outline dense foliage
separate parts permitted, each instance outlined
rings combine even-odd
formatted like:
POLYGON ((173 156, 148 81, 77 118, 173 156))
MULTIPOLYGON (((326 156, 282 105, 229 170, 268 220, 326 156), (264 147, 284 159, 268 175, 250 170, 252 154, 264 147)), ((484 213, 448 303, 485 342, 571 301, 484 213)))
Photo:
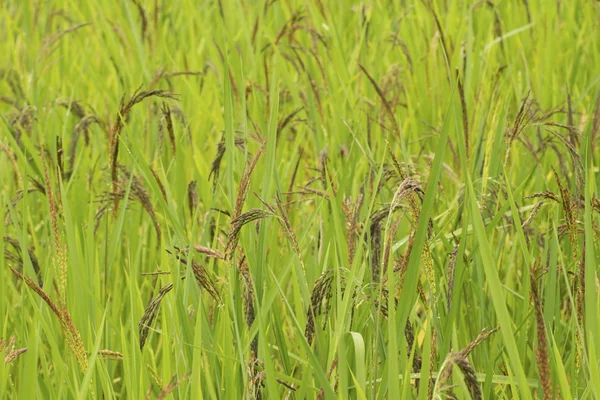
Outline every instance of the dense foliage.
POLYGON ((599 200, 597 196, 600 124, 600 3, 596 1, 463 1, 189 0, 75 1, 9 0, 0 3, 0 164, 3 252, 0 262, 0 349, 0 392, 2 398, 298 398, 523 398, 600 399, 599 200))

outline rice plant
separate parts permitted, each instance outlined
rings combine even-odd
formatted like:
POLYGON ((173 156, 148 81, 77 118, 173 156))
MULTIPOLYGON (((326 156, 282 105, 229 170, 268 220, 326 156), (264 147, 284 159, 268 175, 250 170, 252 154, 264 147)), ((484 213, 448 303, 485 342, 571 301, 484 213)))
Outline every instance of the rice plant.
POLYGON ((10 0, 0 3, 0 202, 2 208, 0 274, 0 398, 217 399, 596 399, 600 398, 600 312, 599 279, 600 197, 597 193, 600 156, 600 3, 596 1, 405 0, 387 1, 263 0, 81 2, 10 0))

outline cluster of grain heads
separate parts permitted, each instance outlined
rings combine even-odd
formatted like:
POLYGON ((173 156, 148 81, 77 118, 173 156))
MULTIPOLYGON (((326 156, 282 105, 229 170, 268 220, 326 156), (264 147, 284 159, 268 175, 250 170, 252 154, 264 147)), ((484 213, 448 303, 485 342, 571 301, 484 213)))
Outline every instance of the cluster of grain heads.
POLYGON ((115 191, 102 194, 98 199, 99 205, 94 218, 96 222, 96 230, 102 218, 110 209, 112 203, 114 207, 114 202, 122 200, 129 192, 128 200, 134 202, 138 202, 150 217, 157 237, 157 246, 160 246, 161 238, 161 228, 149 193, 143 184, 141 179, 130 171, 124 165, 118 165, 116 187, 115 191))
POLYGON ((15 349, 15 344, 16 340, 13 335, 8 342, 0 337, 0 352, 4 351, 5 354, 4 361, 5 364, 9 364, 15 360, 18 356, 29 350, 26 348, 15 349))
MULTIPOLYGON (((311 302, 308 308, 306 316, 307 321, 305 331, 305 337, 308 343, 312 345, 316 331, 316 318, 323 315, 323 330, 326 326, 329 313, 332 307, 332 297, 337 289, 343 294, 346 289, 346 285, 345 270, 341 269, 337 270, 329 269, 323 272, 315 282, 310 298, 311 302), (339 279, 340 288, 337 287, 336 272, 340 274, 339 279)), ((352 320, 357 293, 355 291, 352 295, 352 303, 350 320, 352 320)))
MULTIPOLYGON (((196 281, 200 289, 206 290, 213 298, 217 303, 221 303, 221 297, 217 287, 213 280, 208 273, 204 267, 200 264, 192 260, 191 266, 196 281)), ((180 261, 185 264, 184 260, 180 258, 180 261)))
POLYGON ((423 192, 419 184, 411 178, 405 178, 398 187, 394 195, 392 202, 372 213, 370 220, 370 240, 372 256, 371 261, 372 280, 378 283, 381 279, 381 271, 382 233, 384 229, 383 222, 387 221, 391 223, 390 219, 393 213, 402 207, 402 201, 407 198, 412 194, 418 192, 423 192))
MULTIPOLYGON (((311 303, 307 315, 307 324, 305 330, 305 336, 308 343, 312 344, 314 335, 316 330, 315 323, 315 318, 323 313, 323 304, 328 302, 328 301, 332 296, 332 288, 335 275, 333 270, 325 270, 315 282, 311 296, 311 303)), ((325 308, 326 314, 330 307, 329 303, 325 308)))
MULTIPOLYGON (((409 210, 409 214, 412 220, 413 231, 411 231, 402 269, 404 271, 407 265, 417 228, 421 212, 421 207, 424 196, 424 192, 421 187, 420 183, 412 178, 407 177, 408 174, 398 161, 388 144, 388 153, 390 156, 397 176, 403 180, 396 191, 393 198, 392 203, 407 200, 409 210)), ((437 300, 437 289, 434 271, 433 258, 429 244, 426 242, 423 246, 421 254, 421 259, 424 266, 426 278, 428 282, 430 291, 430 300, 433 302, 437 300)), ((427 238, 430 239, 434 234, 433 220, 430 218, 428 222, 427 233, 427 238)), ((399 294, 403 282, 402 277, 397 290, 399 294)))
POLYGON ((558 157, 559 167, 564 175, 568 176, 568 167, 565 162, 568 158, 564 157, 564 152, 556 145, 555 140, 565 148, 571 159, 576 183, 579 188, 582 184, 582 168, 581 157, 576 149, 573 145, 569 135, 577 135, 575 127, 554 122, 548 120, 558 113, 563 112, 562 108, 545 110, 542 110, 536 100, 530 97, 529 92, 523 99, 519 109, 512 123, 507 126, 504 135, 506 147, 504 166, 508 167, 508 159, 512 146, 515 141, 522 143, 536 163, 541 166, 541 158, 547 149, 552 149, 558 157), (527 127, 533 127, 537 128, 537 136, 539 140, 538 149, 534 144, 528 136, 523 133, 527 127), (566 136, 561 134, 555 128, 561 128, 566 132, 566 136), (546 137, 542 136, 544 132, 548 135, 546 137))
MULTIPOLYGON (((90 135, 89 131, 91 126, 95 124, 99 125, 104 132, 108 134, 108 128, 107 123, 92 110, 89 113, 85 108, 92 108, 83 106, 80 101, 69 99, 58 99, 54 103, 65 108, 79 120, 74 126, 69 149, 68 170, 61 169, 63 178, 69 178, 73 173, 78 146, 81 136, 84 136, 85 145, 89 147, 90 141, 90 135)), ((59 166, 61 166, 63 162, 59 162, 59 166)))
POLYGON ((570 244, 571 252, 571 257, 574 266, 573 270, 569 271, 574 278, 574 282, 576 289, 574 297, 577 322, 578 327, 575 329, 576 345, 576 352, 575 363, 578 371, 581 365, 583 346, 582 330, 584 325, 585 272, 585 261, 583 252, 580 253, 580 246, 578 213, 581 211, 580 205, 581 199, 572 193, 563 183, 557 171, 553 167, 553 172, 559 188, 560 196, 548 190, 525 197, 530 198, 540 199, 525 222, 523 222, 523 226, 527 226, 537 214, 542 205, 547 201, 559 204, 563 212, 565 223, 559 227, 559 232, 566 233, 570 244))
POLYGON ((477 338, 460 351, 456 352, 452 352, 447 355, 437 377, 433 391, 433 395, 440 399, 443 393, 448 397, 455 398, 454 394, 452 393, 453 385, 446 385, 452 375, 453 366, 457 366, 461 371, 464 377, 465 383, 470 395, 473 400, 479 400, 483 399, 481 387, 472 364, 469 362, 468 357, 475 347, 484 341, 497 331, 499 327, 491 330, 483 329, 477 337, 477 338))

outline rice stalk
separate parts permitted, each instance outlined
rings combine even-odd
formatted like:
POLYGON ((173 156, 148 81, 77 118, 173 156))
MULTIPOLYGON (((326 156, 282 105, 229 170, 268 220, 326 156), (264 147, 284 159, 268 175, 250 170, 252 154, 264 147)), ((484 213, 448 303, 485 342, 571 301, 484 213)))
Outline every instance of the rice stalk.
POLYGON ((234 252, 238 245, 240 232, 242 227, 247 224, 254 221, 269 217, 273 215, 272 213, 261 209, 255 208, 241 214, 236 218, 231 220, 231 229, 229 233, 225 250, 226 259, 230 260, 232 257, 234 252))
POLYGON ((123 199, 131 181, 131 187, 129 195, 129 200, 139 202, 142 207, 150 217, 157 237, 157 246, 160 246, 161 238, 161 228, 151 200, 150 195, 142 183, 139 177, 135 175, 124 166, 119 164, 118 169, 120 172, 118 176, 116 191, 109 193, 104 193, 99 199, 100 206, 96 213, 95 218, 98 224, 100 219, 109 209, 109 204, 114 201, 123 199))
MULTIPOLYGON (((375 299, 374 304, 384 318, 388 319, 388 313, 389 291, 385 285, 380 285, 381 295, 381 300, 375 299)), ((404 334, 406 341, 406 350, 409 355, 412 352, 415 345, 415 334, 413 326, 408 318, 404 330, 404 334)), ((422 359, 415 348, 415 351, 412 362, 412 372, 417 373, 422 372, 422 359)), ((399 302, 398 298, 394 296, 394 304, 397 308, 399 302)), ((418 378, 415 382, 415 387, 419 388, 419 381, 418 378)))
POLYGON ((104 349, 98 351, 98 355, 100 359, 107 360, 123 361, 123 354, 119 352, 106 349, 104 349))
POLYGON ((92 22, 87 22, 72 26, 50 37, 45 39, 43 42, 39 53, 42 58, 46 58, 50 56, 56 49, 56 47, 52 48, 50 47, 53 45, 66 35, 70 33, 78 30, 84 27, 92 25, 92 22))
POLYGON ((43 170, 45 181, 45 190, 48 200, 51 219, 51 224, 54 243, 55 257, 53 262, 55 270, 55 273, 58 278, 57 287, 58 285, 59 301, 62 309, 66 311, 67 270, 67 261, 66 246, 61 239, 62 235, 60 231, 58 217, 59 211, 54 197, 54 193, 50 181, 48 167, 46 156, 44 152, 39 155, 41 155, 43 170))
MULTIPOLYGON (((329 380, 333 374, 333 372, 336 368, 337 367, 339 362, 339 358, 337 356, 332 362, 328 370, 327 375, 327 379, 329 380)), ((322 400, 324 397, 325 393, 323 389, 321 388, 317 397, 317 400, 322 400)))
POLYGON ((87 370, 88 364, 87 353, 80 334, 78 330, 73 323, 69 313, 66 308, 61 308, 46 294, 44 290, 40 287, 31 279, 25 276, 11 266, 9 266, 14 275, 26 283, 28 287, 38 294, 46 303, 58 318, 63 330, 64 335, 68 346, 74 355, 82 373, 83 373, 87 370))
POLYGON ((141 23, 141 30, 140 35, 142 42, 147 41, 145 40, 150 40, 148 32, 148 19, 146 10, 144 8, 141 3, 137 0, 133 0, 133 2, 137 9, 140 17, 141 23))
POLYGON ((25 348, 15 349, 15 343, 16 339, 13 335, 8 342, 0 337, 0 352, 4 351, 5 353, 4 361, 5 365, 9 364, 14 361, 17 357, 27 351, 29 349, 25 348))
MULTIPOLYGON (((190 268, 191 268, 199 288, 207 291, 216 302, 221 302, 221 297, 218 289, 212 278, 203 266, 195 261, 191 260, 190 268)), ((176 258, 184 265, 188 265, 188 260, 180 255, 176 254, 176 258)))
POLYGON ((396 118, 395 113, 393 109, 385 95, 383 91, 371 75, 365 68, 362 64, 359 64, 359 67, 366 76, 373 86, 381 101, 384 109, 392 123, 394 128, 394 132, 399 139, 401 136, 401 130, 396 118))
MULTIPOLYGON (((255 320, 255 308, 254 304, 255 300, 255 294, 254 285, 245 256, 242 252, 241 258, 238 264, 238 271, 239 271, 243 286, 244 307, 244 311, 247 328, 250 330, 255 320)), ((252 339, 251 345, 252 357, 258 357, 258 334, 252 339)))
POLYGON ((163 183, 159 176, 154 169, 155 168, 149 167, 150 171, 152 174, 158 187, 165 202, 168 205, 169 201, 164 184, 163 183))
POLYGON ((356 244, 359 237, 360 226, 359 225, 359 214, 364 198, 364 193, 360 193, 354 202, 351 198, 344 199, 343 203, 342 205, 346 220, 346 229, 348 240, 348 266, 353 266, 354 258, 356 251, 356 244))
POLYGON ((90 114, 82 117, 79 122, 75 126, 73 132, 70 146, 69 157, 69 171, 72 171, 74 167, 77 150, 78 143, 81 135, 83 135, 87 144, 89 144, 90 139, 89 136, 89 129, 91 125, 95 124, 101 124, 101 121, 96 115, 90 114))
MULTIPOLYGON (((24 260, 22 254, 22 249, 19 242, 15 239, 9 236, 4 236, 4 241, 8 243, 12 246, 16 253, 17 254, 13 254, 5 250, 5 258, 17 263, 22 266, 24 265, 24 260)), ((40 287, 43 287, 43 279, 41 270, 39 262, 37 257, 32 246, 27 251, 38 282, 37 282, 40 287)))
POLYGON ((178 381, 177 378, 177 374, 173 375, 171 379, 167 385, 163 388, 159 394, 156 399, 158 400, 162 400, 173 391, 186 380, 188 379, 191 373, 187 371, 178 381))
POLYGON ((576 348, 575 367, 578 372, 581 366, 584 339, 581 332, 584 325, 584 309, 585 287, 585 263, 578 259, 579 249, 579 244, 577 222, 577 202, 571 199, 571 192, 563 185, 557 172, 553 169, 554 174, 558 184, 561 196, 561 204, 565 217, 568 235, 572 251, 572 256, 575 266, 579 266, 577 282, 577 291, 575 296, 577 320, 577 325, 581 328, 576 330, 576 348))
POLYGON ((188 196, 188 204, 190 215, 190 216, 194 216, 199 204, 197 190, 196 191, 197 182, 194 180, 189 183, 187 192, 188 196))
POLYGON ((483 329, 477 337, 463 349, 457 352, 452 352, 448 354, 438 375, 434 389, 434 396, 439 396, 441 390, 452 375, 452 367, 457 366, 463 374, 467 388, 472 399, 477 400, 483 399, 481 387, 472 365, 468 360, 468 357, 475 347, 484 341, 500 329, 498 327, 490 330, 483 329))
POLYGON ((21 80, 17 71, 13 69, 0 69, 0 79, 5 80, 8 84, 16 100, 14 103, 16 108, 19 109, 19 106, 25 105, 27 102, 26 98, 25 93, 21 84, 21 80))
MULTIPOLYGON (((127 120, 132 109, 135 105, 150 97, 157 97, 178 100, 177 95, 169 91, 163 90, 158 90, 140 91, 140 86, 131 96, 126 103, 124 97, 121 98, 120 106, 115 118, 115 122, 111 130, 109 152, 109 163, 111 174, 113 188, 113 192, 118 193, 118 157, 120 137, 124 124, 127 120)), ((114 204, 114 212, 118 211, 119 199, 115 197, 114 204)))
MULTIPOLYGON (((435 369, 435 365, 437 344, 437 330, 434 325, 431 329, 431 343, 430 347, 431 349, 430 358, 429 362, 430 362, 428 374, 429 377, 433 377, 433 373, 435 369)), ((430 378, 428 381, 427 390, 427 399, 433 399, 433 394, 435 383, 434 379, 430 378)))
POLYGON ((251 175, 265 146, 265 141, 262 141, 261 145, 251 161, 247 160, 245 168, 241 178, 236 199, 234 211, 232 215, 232 220, 238 218, 242 212, 243 207, 246 200, 250 184, 251 179, 251 175))
POLYGON ((524 228, 528 226, 539 212, 544 203, 543 199, 542 201, 537 202, 536 204, 532 210, 528 218, 522 222, 521 227, 524 228))
POLYGON ((298 158, 294 167, 288 186, 288 192, 286 201, 288 208, 288 213, 289 211, 289 207, 292 201, 292 193, 299 168, 304 154, 304 150, 301 146, 298 152, 298 158))
POLYGON ((199 245, 194 245, 194 250, 209 257, 224 260, 226 259, 225 254, 218 250, 199 245))
MULTIPOLYGON (((213 181, 213 191, 215 193, 220 173, 221 164, 226 150, 226 143, 224 137, 217 145, 217 153, 211 165, 211 170, 209 174, 209 181, 212 177, 213 181)), ((234 141, 235 146, 241 149, 245 149, 246 143, 245 139, 236 137, 234 141)))
POLYGON ((72 99, 57 99, 54 104, 67 108, 68 112, 72 112, 77 118, 82 119, 86 114, 85 108, 80 101, 72 99))
POLYGON ((21 187, 23 183, 22 177, 20 171, 20 169, 17 163, 17 161, 13 153, 8 146, 6 146, 1 140, 0 143, 0 150, 2 150, 6 155, 13 168, 14 177, 16 184, 17 187, 21 187))
POLYGON ((591 143, 590 145, 592 149, 595 149, 596 138, 598 134, 599 132, 600 134, 600 93, 599 93, 597 98, 592 125, 591 132, 591 143))
POLYGON ((176 155, 176 142, 171 114, 171 111, 169 107, 166 102, 163 101, 161 110, 163 117, 164 123, 165 123, 169 138, 174 158, 176 155))
POLYGON ((457 70, 458 91, 461 105, 462 113, 462 121, 463 129, 467 160, 470 154, 469 147, 469 134, 468 113, 463 84, 457 70))
POLYGON ((275 197, 276 206, 275 207, 267 203, 259 197, 260 201, 265 205, 274 216, 278 216, 277 220, 284 231, 286 237, 298 259, 300 263, 301 268, 305 276, 304 277, 306 280, 306 273, 304 261, 301 252, 297 239, 292 226, 289 219, 285 208, 280 198, 277 194, 275 197))
POLYGON ((381 239, 382 223, 386 218, 390 218, 393 213, 401 207, 400 203, 412 193, 422 191, 419 184, 414 180, 410 178, 406 178, 399 186, 394 195, 392 202, 381 209, 376 211, 371 215, 370 222, 371 245, 372 257, 371 267, 372 271, 372 280, 377 283, 380 279, 381 269, 380 261, 381 253, 381 239))
MULTIPOLYGON (((399 188, 394 197, 398 197, 396 201, 400 201, 406 197, 408 201, 409 208, 415 229, 419 221, 421 209, 421 204, 423 199, 424 193, 419 184, 412 180, 411 184, 413 188, 405 195, 404 190, 399 188)), ((429 244, 425 243, 422 250, 421 259, 425 267, 425 274, 430 287, 432 300, 437 299, 437 289, 435 280, 435 276, 433 258, 429 244)), ((404 180, 400 187, 409 179, 395 156, 388 144, 388 153, 391 157, 395 169, 399 177, 404 180)), ((427 237, 430 238, 433 234, 433 221, 430 217, 429 221, 427 237)))
POLYGON ((12 130, 13 135, 15 140, 19 146, 22 146, 21 136, 25 133, 31 133, 33 128, 33 124, 36 120, 37 108, 32 106, 26 106, 11 115, 9 119, 9 125, 12 130))
MULTIPOLYGON (((9 226, 11 223, 11 219, 10 208, 14 208, 24 197, 24 190, 18 190, 15 196, 10 201, 5 212, 4 223, 5 226, 9 226)), ((27 192, 28 194, 36 192, 41 192, 39 193, 45 194, 45 190, 42 185, 42 187, 35 186, 34 188, 29 188, 27 192)))
POLYGON ((454 288, 454 284, 456 269, 456 265, 459 246, 456 244, 450 256, 447 269, 448 282, 447 299, 447 310, 449 314, 451 309, 454 288))
POLYGON ((162 300, 167 293, 173 289, 173 285, 174 284, 170 283, 160 288, 158 294, 150 301, 146 307, 143 315, 138 325, 139 342, 140 346, 140 350, 142 350, 146 342, 149 330, 157 314, 159 306, 162 300))
POLYGON ((264 363, 259 359, 258 359, 257 355, 253 354, 250 361, 248 368, 249 373, 250 377, 249 386, 250 399, 260 400, 263 398, 262 394, 262 390, 264 386, 265 373, 264 368, 264 363))
POLYGON ((549 400, 553 398, 550 365, 548 354, 548 350, 542 304, 539 292, 539 283, 540 263, 538 259, 530 270, 530 283, 535 315, 538 345, 535 349, 536 361, 538 372, 542 386, 544 400, 549 400))
MULTIPOLYGON (((306 317, 307 318, 307 322, 305 330, 305 337, 308 343, 312 344, 316 330, 315 324, 317 317, 324 315, 325 317, 323 330, 327 322, 327 317, 332 305, 331 303, 331 299, 333 295, 335 280, 335 271, 330 269, 324 271, 316 281, 311 294, 311 303, 309 306, 306 317)), ((341 274, 341 291, 343 292, 346 286, 344 276, 341 274)))

